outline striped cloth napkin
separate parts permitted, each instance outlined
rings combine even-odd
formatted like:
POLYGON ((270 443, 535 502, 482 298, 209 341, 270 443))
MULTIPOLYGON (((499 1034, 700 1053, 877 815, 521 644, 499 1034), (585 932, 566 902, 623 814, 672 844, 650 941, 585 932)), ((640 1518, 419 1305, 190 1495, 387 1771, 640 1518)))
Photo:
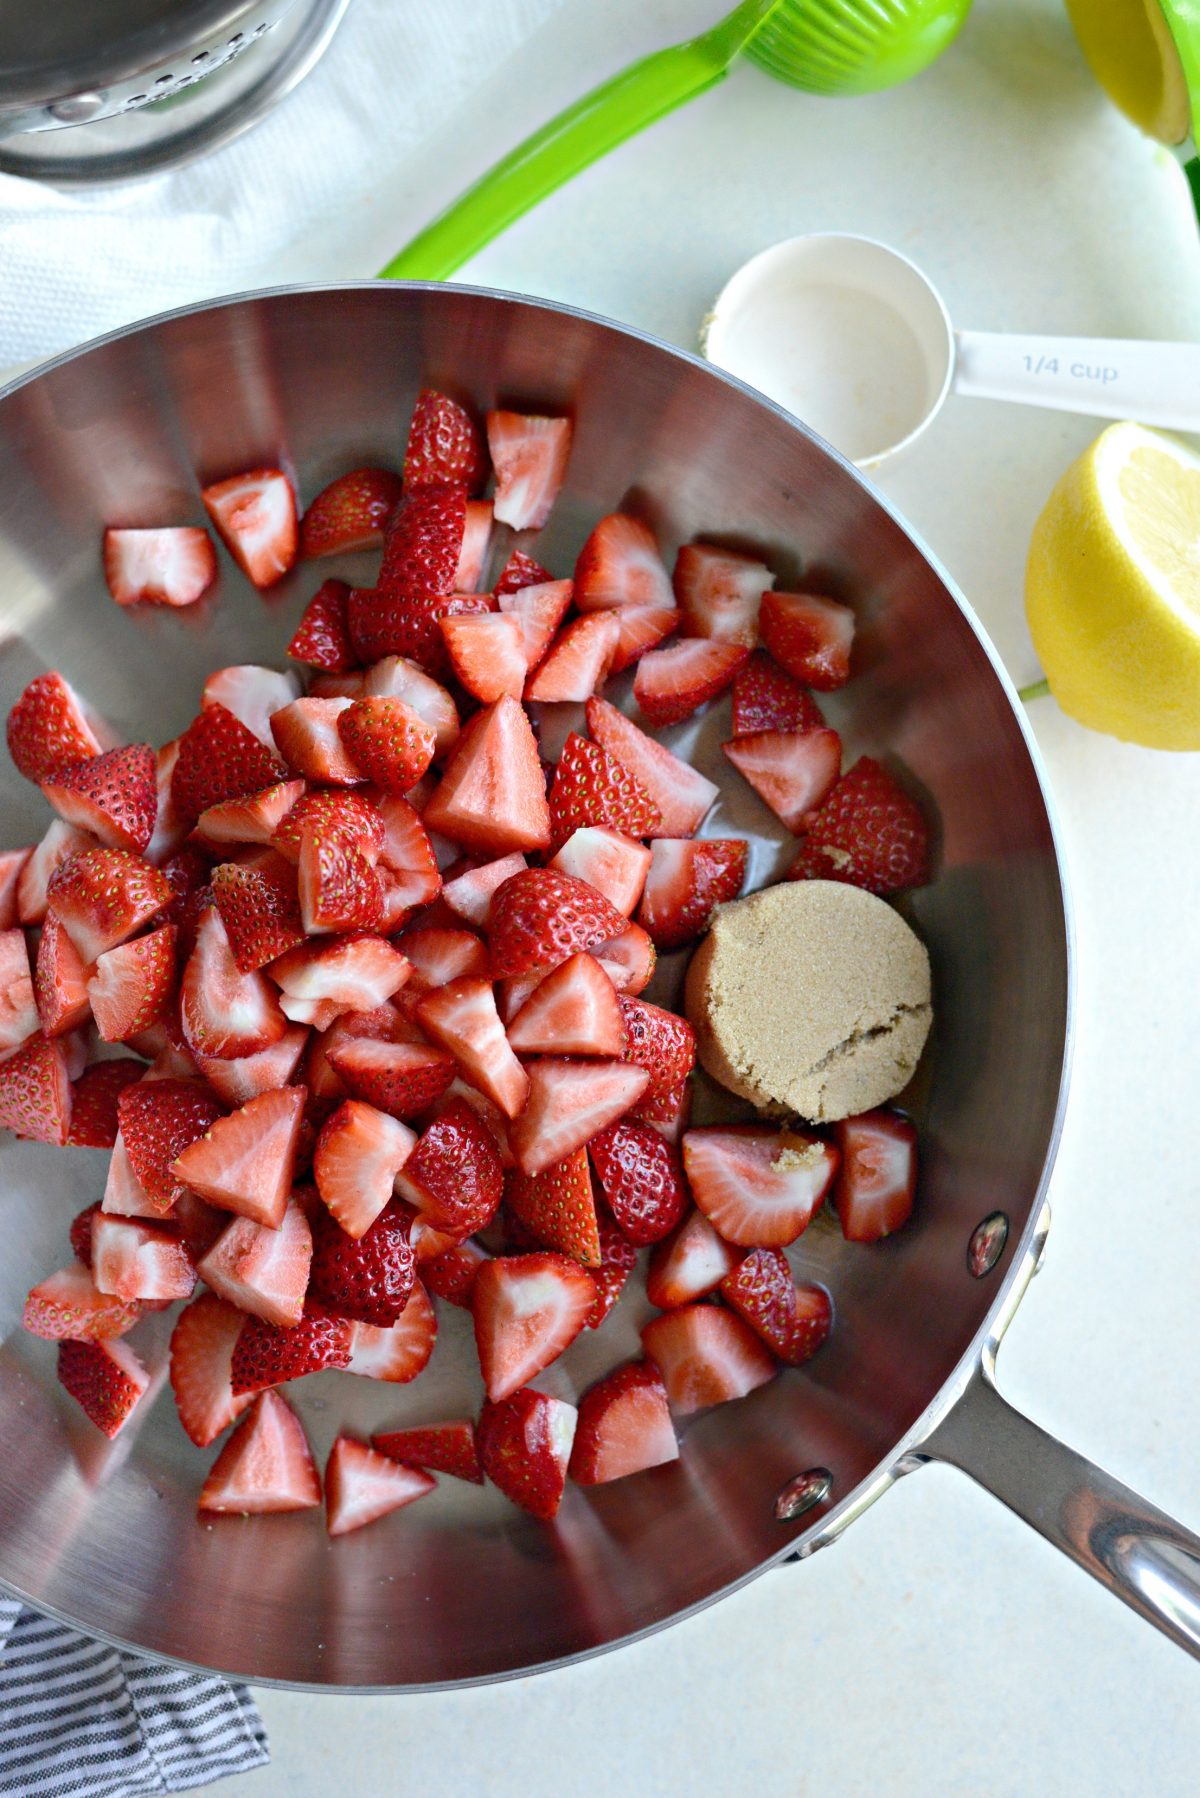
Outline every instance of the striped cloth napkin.
POLYGON ((96 1641, 0 1595, 0 1793, 6 1798, 140 1798, 183 1791, 268 1764, 268 1744, 258 1710, 245 1687, 176 1667, 157 1664, 96 1641))

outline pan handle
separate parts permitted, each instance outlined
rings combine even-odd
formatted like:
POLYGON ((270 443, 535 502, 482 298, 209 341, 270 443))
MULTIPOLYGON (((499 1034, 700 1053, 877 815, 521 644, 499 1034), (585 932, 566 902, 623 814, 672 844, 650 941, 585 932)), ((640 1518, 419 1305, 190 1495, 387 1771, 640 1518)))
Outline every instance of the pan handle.
POLYGON ((996 1389, 990 1356, 977 1370, 960 1399, 922 1443, 921 1458, 941 1461, 963 1470, 1139 1614, 1194 1657, 1200 1659, 1200 1539, 1012 1407, 996 1389))

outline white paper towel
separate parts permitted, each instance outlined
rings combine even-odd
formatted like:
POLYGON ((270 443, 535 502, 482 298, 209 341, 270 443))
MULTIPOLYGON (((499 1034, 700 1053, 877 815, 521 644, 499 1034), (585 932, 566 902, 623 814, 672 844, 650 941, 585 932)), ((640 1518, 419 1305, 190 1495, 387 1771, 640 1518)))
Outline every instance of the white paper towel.
MULTIPOLYGON (((404 160, 462 104, 565 0, 355 0, 333 43, 314 73, 260 125, 227 148, 170 174, 89 192, 57 192, 39 183, 0 176, 0 368, 57 352, 92 336, 163 309, 274 280, 359 277, 376 273, 375 267, 336 267, 337 220, 390 183, 402 192, 404 160)), ((397 216, 396 248, 429 216, 410 194, 397 216)), ((529 96, 513 89, 514 113, 496 147, 503 149, 529 96)))

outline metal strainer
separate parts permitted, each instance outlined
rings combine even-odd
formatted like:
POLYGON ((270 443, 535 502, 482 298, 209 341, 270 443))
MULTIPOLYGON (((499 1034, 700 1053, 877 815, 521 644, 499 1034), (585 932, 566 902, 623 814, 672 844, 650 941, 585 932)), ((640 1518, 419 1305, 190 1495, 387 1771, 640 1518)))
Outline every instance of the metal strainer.
POLYGON ((157 171, 217 147, 256 122, 303 78, 326 48, 350 0, 104 0, 54 0, 50 5, 5 4, 0 0, 0 171, 71 185, 118 180, 157 171))

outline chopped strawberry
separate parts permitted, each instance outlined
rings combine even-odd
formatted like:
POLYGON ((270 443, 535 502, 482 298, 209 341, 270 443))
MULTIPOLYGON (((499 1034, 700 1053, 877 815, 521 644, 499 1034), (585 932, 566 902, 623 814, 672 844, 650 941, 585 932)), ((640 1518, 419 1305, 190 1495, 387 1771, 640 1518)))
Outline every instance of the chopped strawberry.
POLYGON ((271 965, 270 975, 283 992, 298 998, 335 1001, 341 1008, 364 1012, 377 1009, 406 983, 412 971, 409 961, 385 939, 365 932, 309 942, 287 952, 271 965))
POLYGON ((715 907, 739 897, 746 872, 748 851, 745 839, 718 839, 696 840, 659 837, 652 845, 652 858, 637 918, 653 939, 658 950, 665 952, 683 947, 705 931, 715 907))
POLYGON ((221 1450, 203 1484, 198 1507, 201 1512, 245 1514, 280 1513, 316 1507, 321 1503, 320 1481, 302 1425, 281 1394, 269 1390, 260 1394, 221 1450))
POLYGON ((523 855, 515 853, 475 867, 468 867, 460 874, 446 881, 442 889, 442 897, 451 910, 477 928, 486 929, 489 920, 492 897, 497 888, 513 875, 524 870, 527 865, 523 855))
POLYGON ((390 1200, 396 1176, 409 1158, 417 1141, 414 1133, 396 1119, 360 1100, 347 1100, 323 1123, 313 1156, 314 1177, 323 1202, 349 1236, 362 1237, 390 1200))
POLYGON ((587 882, 546 869, 528 869, 509 878, 493 895, 490 918, 490 947, 492 972, 496 979, 522 974, 537 968, 552 968, 574 954, 620 933, 627 921, 614 905, 587 882))
POLYGON ((416 1003, 416 1016, 423 1030, 454 1057, 466 1076, 510 1118, 517 1116, 528 1094, 528 1080, 510 1045, 497 1011, 492 985, 488 980, 466 976, 428 993, 416 1003))
POLYGON ((150 922, 156 927, 169 923, 177 929, 177 947, 181 960, 189 956, 194 948, 201 918, 212 903, 210 879, 212 864, 209 854, 196 843, 189 843, 164 862, 160 870, 172 894, 169 902, 150 922))
POLYGON ((522 1054, 552 1054, 620 1057, 625 1047, 625 1030, 616 991, 611 980, 591 955, 579 952, 558 965, 539 984, 508 1024, 507 1035, 512 1048, 522 1054))
POLYGON ((32 846, 9 850, 0 850, 0 929, 10 929, 20 921, 18 894, 21 878, 33 854, 32 846))
POLYGON ((171 889, 160 871, 130 852, 108 849, 95 849, 81 852, 55 868, 47 888, 48 910, 58 919, 85 964, 94 962, 99 955, 125 941, 171 899, 171 889))
POLYGON ((59 920, 51 915, 45 922, 38 947, 34 975, 31 983, 26 939, 22 931, 5 932, 2 936, 5 1025, 0 1046, 7 1048, 15 1047, 40 1027, 48 1038, 58 1037, 79 1027, 88 1017, 91 1010, 88 991, 89 967, 80 957, 59 920))
POLYGON ((800 832, 807 814, 822 802, 838 776, 841 763, 841 740, 834 730, 824 728, 803 732, 771 730, 737 737, 722 746, 726 756, 791 832, 800 832))
POLYGON ((384 531, 402 495, 402 481, 393 471, 375 467, 360 467, 334 480, 321 490, 306 509, 300 527, 300 554, 308 558, 379 547, 383 541, 384 531))
POLYGON ((489 1479, 514 1503, 540 1520, 548 1521, 557 1514, 563 1495, 577 1419, 575 1406, 526 1388, 498 1403, 485 1403, 475 1432, 481 1466, 489 1479))
POLYGON ((351 758, 343 741, 339 728, 341 716, 356 703, 348 697, 323 699, 310 697, 293 700, 272 714, 270 724, 276 745, 291 770, 309 781, 337 785, 353 785, 364 780, 364 773, 351 758))
POLYGON ((476 1344, 488 1398, 494 1401, 505 1399, 555 1360, 582 1330, 595 1298, 595 1288, 589 1275, 572 1259, 551 1251, 489 1260, 477 1273, 472 1300, 476 1344))
POLYGON ((721 1282, 721 1296, 764 1341, 778 1360, 795 1367, 809 1360, 828 1338, 833 1323, 830 1296, 818 1285, 796 1286, 785 1254, 780 1249, 755 1249, 721 1282))
MULTIPOLYGON (((651 851, 619 830, 598 824, 583 824, 573 829, 549 864, 550 870, 584 881, 601 893, 627 918, 631 915, 641 896, 651 861, 651 851)), ((556 798, 552 790, 551 803, 553 813, 556 798)))
POLYGON ((773 1378, 778 1365, 754 1332, 739 1317, 710 1304, 695 1304, 668 1311, 643 1327, 642 1340, 647 1355, 662 1374, 672 1412, 681 1415, 741 1397, 773 1378))
POLYGON ((619 999, 628 1039, 623 1059, 645 1069, 650 1076, 650 1082, 638 1104, 635 1115, 644 1122, 665 1121, 673 1115, 679 1104, 679 1088, 688 1080, 695 1062, 695 1033, 686 1019, 628 994, 622 994, 619 999))
POLYGON ((147 1218, 153 1221, 161 1221, 165 1215, 175 1219, 179 1202, 177 1198, 165 1214, 161 1205, 151 1198, 132 1166, 118 1125, 106 1177, 102 1207, 107 1215, 147 1218))
POLYGON ((197 820, 197 830, 208 844, 272 844, 275 833, 296 804, 306 795, 304 780, 295 779, 276 783, 253 794, 224 801, 205 810, 197 820))
POLYGON ((470 1483, 481 1484, 484 1476, 478 1460, 473 1425, 468 1421, 430 1425, 374 1434, 372 1441, 377 1450, 400 1464, 444 1473, 470 1483))
POLYGON ((618 628, 617 646, 609 670, 610 676, 620 673, 642 657, 644 653, 655 648, 678 629, 683 615, 673 607, 632 605, 621 607, 616 613, 618 628))
POLYGON ((198 1195, 217 1206, 275 1228, 281 1223, 292 1186, 305 1097, 304 1088, 287 1087, 255 1096, 229 1115, 216 1119, 204 1134, 187 1146, 172 1164, 172 1172, 198 1195))
POLYGON ((169 1211, 183 1188, 173 1170, 175 1160, 222 1115, 218 1102, 201 1081, 167 1078, 130 1085, 121 1094, 118 1103, 119 1128, 132 1171, 161 1215, 169 1211))
POLYGON ((521 703, 507 695, 477 713, 463 731, 447 765, 441 781, 424 811, 424 824, 472 851, 494 856, 549 847, 550 822, 544 782, 533 733, 521 703))
POLYGON ((410 912, 435 898, 441 887, 441 877, 434 848, 420 815, 409 801, 394 795, 382 795, 379 801, 379 811, 384 830, 384 843, 376 870, 381 885, 384 930, 396 930, 406 923, 410 912))
POLYGON ((294 872, 281 856, 275 855, 274 864, 257 867, 233 862, 223 863, 213 870, 211 883, 214 902, 224 927, 234 962, 240 974, 249 975, 304 942, 305 933, 301 920, 294 872))
POLYGON ((615 653, 618 631, 615 620, 606 614, 577 618, 559 633, 525 688, 525 700, 537 702, 580 702, 590 699, 607 676, 615 653))
POLYGON ((674 597, 653 530, 641 520, 622 513, 613 513, 599 520, 581 550, 575 569, 575 603, 580 612, 629 607, 673 608, 674 597))
POLYGON ((412 1119, 427 1110, 446 1091, 456 1073, 456 1061, 448 1052, 431 1046, 360 1039, 341 1043, 327 1052, 329 1062, 353 1096, 399 1119, 412 1119))
POLYGON ((771 592, 763 595, 760 612, 760 630, 763 643, 777 663, 804 685, 824 692, 844 685, 850 674, 850 657, 855 625, 853 610, 831 599, 814 595, 771 592))
POLYGON ((467 503, 462 543, 453 581, 454 593, 473 595, 481 591, 488 561, 494 522, 493 504, 490 500, 469 499, 467 503))
POLYGON ((546 1057, 529 1064, 530 1092, 528 1103, 514 1124, 513 1140, 518 1162, 525 1174, 534 1175, 561 1160, 635 1105, 645 1092, 651 1080, 645 1069, 622 1062, 598 1062, 546 1057))
POLYGON ((159 1020, 171 997, 176 983, 176 928, 169 924, 99 955, 85 991, 101 1040, 108 1042, 122 1041, 139 1033, 159 1020))
POLYGON ((515 593, 527 587, 541 585, 551 582, 553 578, 549 571, 522 550, 514 548, 494 588, 494 592, 498 599, 507 594, 515 593))
POLYGON ((437 390, 426 388, 418 394, 409 431, 404 460, 404 487, 406 491, 421 487, 459 484, 472 494, 478 492, 487 479, 488 463, 482 432, 466 410, 455 401, 437 390))
POLYGON ((197 1066, 222 1101, 230 1107, 237 1107, 256 1097, 286 1085, 295 1074, 309 1038, 308 1028, 292 1025, 274 1044, 255 1054, 227 1059, 203 1056, 197 1057, 197 1066))
POLYGON ((108 1215, 101 1211, 92 1222, 90 1267, 97 1289, 121 1300, 170 1301, 191 1297, 197 1272, 187 1248, 171 1227, 108 1215))
POLYGON ((660 812, 634 774, 602 746, 571 733, 567 738, 557 764, 549 799, 553 843, 560 846, 574 831, 585 826, 601 826, 632 838, 652 836, 662 822, 660 812))
POLYGON ((310 1278, 310 1296, 342 1317, 389 1329, 403 1314, 414 1286, 415 1258, 410 1239, 409 1213, 391 1200, 360 1236, 350 1236, 327 1210, 318 1208, 313 1221, 313 1253, 310 1278))
POLYGON ((665 1310, 692 1303, 717 1289, 739 1264, 743 1251, 733 1247, 720 1236, 700 1211, 693 1209, 671 1236, 656 1246, 650 1260, 646 1278, 646 1291, 651 1303, 665 1310))
POLYGON ((17 890, 17 918, 22 925, 30 926, 42 923, 46 917, 48 882, 58 867, 76 855, 99 846, 89 833, 79 831, 56 819, 49 826, 41 841, 31 851, 18 877, 17 890))
POLYGON ((484 977, 488 971, 488 953, 480 938, 471 930, 429 925, 417 927, 405 933, 397 942, 414 969, 404 996, 424 995, 432 989, 440 988, 461 977, 484 977))
POLYGON ((601 1259, 600 1240, 587 1151, 582 1146, 533 1177, 514 1169, 505 1184, 505 1202, 510 1212, 538 1244, 547 1249, 556 1250, 589 1267, 599 1267, 601 1259))
POLYGON ((646 652, 638 663, 633 693, 643 714, 657 727, 678 723, 726 690, 749 654, 742 645, 703 638, 682 638, 666 647, 646 652))
MULTIPOLYGON (((352 589, 347 599, 347 622, 355 652, 367 663, 394 656, 411 659, 431 675, 442 675, 448 664, 440 623, 444 618, 492 612, 495 605, 490 595, 383 587, 381 575, 381 585, 373 589, 352 589)), ((437 497, 448 490, 426 489, 421 497, 437 497)))
POLYGON ((213 1290, 245 1312, 283 1326, 291 1326, 299 1322, 308 1285, 313 1242, 310 1225, 299 1203, 289 1202, 279 1229, 268 1228, 247 1217, 234 1217, 198 1264, 197 1272, 213 1290))
POLYGON ((351 1356, 346 1369, 349 1373, 390 1383, 408 1383, 424 1370, 432 1354, 437 1334, 437 1315, 419 1279, 414 1281, 409 1297, 397 1321, 385 1327, 360 1321, 352 1322, 351 1356))
POLYGON ((344 750, 361 774, 388 793, 402 795, 414 786, 434 759, 437 733, 402 700, 394 697, 366 697, 352 702, 337 718, 337 730, 344 750))
POLYGON ((398 655, 389 655, 376 662, 364 677, 361 698, 394 697, 400 699, 435 732, 435 759, 440 760, 450 752, 459 737, 459 716, 453 697, 444 687, 415 662, 398 655))
POLYGON ((503 1173, 492 1133, 471 1108, 459 1099, 447 1104, 425 1130, 405 1166, 398 1187, 436 1227, 461 1236, 472 1234, 486 1225, 496 1213, 503 1193, 503 1173))
POLYGON ((9 754, 19 773, 38 783, 113 746, 115 741, 107 725, 92 712, 61 674, 52 670, 33 679, 22 692, 7 715, 7 741, 9 754))
POLYGON ((293 672, 283 672, 258 664, 238 664, 216 670, 206 679, 202 693, 202 709, 220 705, 228 711, 269 749, 275 748, 270 722, 273 715, 296 699, 299 692, 299 679, 293 672))
POLYGON ((520 626, 523 653, 527 671, 535 669, 542 661, 571 604, 573 592, 573 582, 544 580, 511 588, 498 586, 496 590, 500 613, 516 620, 520 626))
POLYGON ((683 613, 685 628, 691 635, 753 647, 758 640, 758 613, 763 594, 774 585, 774 576, 761 561, 709 544, 698 542, 683 546, 678 553, 672 582, 676 600, 683 613))
POLYGON ((570 419, 523 415, 508 411, 489 411, 486 422, 488 446, 496 477, 495 518, 516 530, 539 529, 546 524, 565 477, 572 442, 572 428, 570 419))
POLYGON ((45 1339, 90 1341, 117 1337, 129 1331, 143 1314, 146 1307, 139 1301, 123 1301, 99 1292, 87 1267, 77 1261, 66 1268, 48 1276, 32 1288, 25 1301, 21 1324, 27 1332, 45 1339))
POLYGON ((795 1240, 807 1227, 833 1181, 839 1159, 837 1150, 815 1136, 788 1130, 779 1131, 763 1126, 718 1126, 687 1131, 682 1144, 684 1166, 697 1205, 726 1240, 744 1247, 782 1247, 795 1240))
POLYGON ((69 1142, 74 1145, 112 1149, 115 1142, 118 1126, 117 1108, 120 1095, 124 1088, 140 1080, 145 1070, 140 1062, 124 1057, 96 1062, 87 1067, 74 1086, 69 1142))
POLYGON ((619 935, 595 946, 591 951, 620 993, 630 997, 638 995, 648 986, 656 966, 656 951, 652 940, 644 929, 636 924, 629 924, 619 935))
POLYGON ((36 1034, 0 1063, 0 1128, 5 1128, 24 1138, 61 1146, 68 1141, 72 1109, 72 1092, 67 1051, 62 1042, 36 1034))
POLYGON ((241 1312, 213 1292, 200 1293, 179 1315, 170 1340, 170 1380, 181 1424, 191 1440, 200 1447, 208 1446, 252 1402, 249 1394, 238 1397, 232 1392, 231 1367, 234 1349, 245 1320, 241 1312))
POLYGON ((159 867, 179 851, 187 833, 188 825, 177 815, 172 794, 172 783, 179 752, 178 739, 172 739, 158 750, 155 759, 155 818, 153 830, 144 852, 147 860, 159 867))
POLYGON ((596 1291, 595 1301, 587 1319, 587 1329, 599 1329, 618 1300, 637 1264, 638 1250, 624 1235, 607 1212, 598 1207, 597 1216, 600 1251, 600 1264, 590 1270, 596 1291))
POLYGON ((507 694, 519 701, 524 689, 528 667, 524 644, 524 632, 519 620, 499 613, 485 613, 473 616, 442 617, 440 625, 454 674, 466 691, 487 705, 507 694))
POLYGON ((44 796, 67 823, 92 834, 106 847, 144 852, 153 832, 157 811, 155 751, 145 744, 134 744, 90 757, 78 763, 61 768, 41 783, 44 796))
POLYGON ((307 1307, 296 1325, 282 1327, 254 1316, 245 1317, 231 1359, 231 1388, 237 1398, 328 1368, 345 1368, 350 1358, 351 1325, 348 1319, 307 1307))
POLYGON ((217 558, 209 534, 200 527, 160 527, 156 528, 108 528, 103 535, 103 561, 105 577, 111 595, 120 607, 143 603, 183 608, 198 601, 217 578, 217 558))
POLYGON ((286 778, 282 764, 261 739, 221 703, 207 704, 178 740, 178 753, 171 779, 171 802, 182 825, 190 828, 207 808, 260 790, 286 778))
MULTIPOLYGON (((802 852, 816 849, 829 868, 819 876, 846 882, 882 896, 927 883, 930 877, 930 830, 919 806, 878 762, 863 756, 835 782, 825 799, 807 819, 802 852)), ((804 877, 808 873, 793 866, 789 877, 804 877)))
POLYGON ((298 541, 296 497, 286 475, 277 469, 258 468, 204 487, 201 496, 206 509, 224 543, 245 574, 259 590, 274 585, 295 563, 298 541))
POLYGON ((307 605, 300 622, 287 647, 287 656, 310 667, 338 675, 351 673, 358 667, 358 660, 350 637, 347 618, 347 604, 350 588, 346 582, 333 578, 325 580, 307 605))
MULTIPOLYGON (((463 486, 441 483, 410 490, 394 516, 385 536, 383 560, 378 580, 378 592, 390 596, 447 595, 451 592, 464 534, 467 496, 463 486)), ((382 653, 413 653, 396 644, 362 655, 365 661, 374 661, 382 653)), ((353 616, 350 631, 355 634, 353 616)), ((421 654, 413 657, 423 663, 421 654)))
POLYGON ((150 1375, 128 1344, 115 1341, 63 1341, 59 1344, 57 1374, 58 1381, 80 1405, 92 1422, 110 1439, 116 1437, 150 1383, 150 1375))
POLYGON ((215 907, 207 907, 200 915, 195 944, 182 975, 180 1012, 183 1035, 194 1054, 222 1059, 235 1059, 268 1049, 284 1035, 288 1025, 272 985, 260 971, 244 974, 237 967, 223 922, 215 907))
POLYGON ((805 688, 761 650, 756 650, 735 674, 732 691, 733 735, 739 737, 769 731, 820 731, 825 722, 817 703, 805 688))
POLYGON ((678 1154, 650 1125, 623 1119, 594 1136, 588 1147, 605 1198, 621 1231, 636 1245, 657 1243, 669 1234, 681 1220, 688 1201, 678 1154))
POLYGON ((650 1362, 640 1361, 623 1364, 588 1390, 581 1401, 569 1468, 570 1477, 578 1484, 595 1486, 679 1459, 679 1448, 661 1375, 650 1362))
POLYGON ((383 892, 378 874, 358 848, 305 831, 302 837, 298 871, 299 908, 303 929, 311 934, 357 930, 373 932, 383 924, 383 892))
POLYGON ((909 1119, 891 1110, 879 1109, 839 1121, 833 1129, 841 1159, 833 1196, 844 1238, 854 1242, 876 1242, 903 1226, 911 1214, 915 1198, 917 1174, 916 1131, 909 1119))
POLYGON ((357 848, 370 864, 376 863, 384 849, 386 832, 380 809, 370 798, 359 792, 332 789, 310 791, 297 799, 276 828, 270 844, 289 861, 298 864, 302 838, 306 833, 333 842, 357 848))
POLYGON ((439 1254, 422 1263, 422 1276, 427 1287, 434 1295, 458 1306, 469 1309, 476 1276, 480 1268, 489 1258, 486 1252, 470 1239, 444 1248, 439 1254))
POLYGON ((717 786, 642 731, 606 700, 594 697, 587 704, 587 724, 592 737, 633 773, 659 810, 661 820, 653 834, 662 837, 687 837, 696 830, 718 795, 717 786))
POLYGON ((335 1440, 325 1470, 325 1487, 328 1535, 332 1538, 352 1533, 424 1496, 436 1488, 436 1481, 419 1469, 403 1466, 356 1439, 341 1433, 335 1440))

